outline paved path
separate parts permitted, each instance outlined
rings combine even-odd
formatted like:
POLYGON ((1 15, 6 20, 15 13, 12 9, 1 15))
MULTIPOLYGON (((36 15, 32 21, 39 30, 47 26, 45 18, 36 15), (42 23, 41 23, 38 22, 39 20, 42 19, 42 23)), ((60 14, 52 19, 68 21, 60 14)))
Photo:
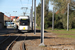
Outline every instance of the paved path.
POLYGON ((20 42, 16 42, 12 48, 12 50, 20 50, 20 46, 23 41, 18 41, 20 42))

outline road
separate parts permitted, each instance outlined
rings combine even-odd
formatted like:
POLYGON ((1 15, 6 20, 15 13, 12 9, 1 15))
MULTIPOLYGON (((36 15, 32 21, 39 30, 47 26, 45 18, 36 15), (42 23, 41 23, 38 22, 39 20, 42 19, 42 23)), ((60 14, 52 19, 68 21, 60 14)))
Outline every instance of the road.
MULTIPOLYGON (((2 43, 0 44, 0 50, 6 50, 6 48, 9 46, 10 43, 12 42, 17 36, 19 36, 18 40, 16 40, 16 42, 20 42, 24 40, 25 36, 24 36, 24 33, 19 33, 18 30, 11 27, 8 27, 7 29, 2 29, 2 30, 0 30, 0 42, 2 43), (20 36, 19 35, 20 35, 20 36), (10 36, 10 37, 9 36, 10 36), (8 37, 9 37, 9 38, 8 37), (8 38, 8 39, 7 39, 8 38), (6 40, 5 39, 6 39, 6 40), (5 40, 5 41, 4 40, 5 40)), ((17 49, 17 50, 19 50, 17 49)), ((18 47, 18 46, 17 46, 18 47)), ((20 47, 19 48, 20 48, 20 47)))

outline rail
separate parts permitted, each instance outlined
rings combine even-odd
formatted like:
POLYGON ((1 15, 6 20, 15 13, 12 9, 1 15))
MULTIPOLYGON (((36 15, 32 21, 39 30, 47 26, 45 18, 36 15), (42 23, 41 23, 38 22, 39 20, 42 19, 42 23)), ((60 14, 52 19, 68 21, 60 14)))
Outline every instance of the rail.
POLYGON ((10 35, 2 41, 0 43, 1 44, 7 40, 10 36, 10 35))
POLYGON ((6 50, 10 50, 10 48, 14 42, 18 39, 20 35, 17 37, 16 38, 16 39, 12 41, 9 45, 6 50))

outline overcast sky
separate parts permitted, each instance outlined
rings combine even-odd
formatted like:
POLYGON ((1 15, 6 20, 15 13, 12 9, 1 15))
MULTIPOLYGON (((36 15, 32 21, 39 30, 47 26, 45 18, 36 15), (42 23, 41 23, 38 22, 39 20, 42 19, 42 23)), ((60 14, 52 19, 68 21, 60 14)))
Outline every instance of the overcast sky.
MULTIPOLYGON (((21 13, 24 11, 20 8, 23 7, 28 7, 27 13, 29 14, 30 12, 31 7, 32 3, 32 0, 0 0, 0 12, 6 13, 4 14, 8 16, 9 16, 10 13, 12 15, 10 16, 15 16, 15 14, 18 16, 24 13, 21 13), (17 11, 17 13, 16 13, 12 11, 17 11)), ((52 10, 53 8, 53 4, 52 6, 50 2, 49 9, 52 10)), ((36 0, 36 4, 37 6, 40 2, 40 0, 36 0)))

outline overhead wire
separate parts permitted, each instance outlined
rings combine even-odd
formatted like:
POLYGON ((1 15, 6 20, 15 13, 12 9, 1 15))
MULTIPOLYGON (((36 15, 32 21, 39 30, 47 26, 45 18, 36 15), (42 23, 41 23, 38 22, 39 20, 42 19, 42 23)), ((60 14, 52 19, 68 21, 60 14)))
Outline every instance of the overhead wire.
MULTIPOLYGON (((29 7, 29 0, 28 1, 28 5, 29 7)), ((28 9, 29 9, 30 8, 28 8, 28 9)))
MULTIPOLYGON (((29 0, 28 1, 28 3, 25 5, 29 6, 29 1, 29 0)), ((25 12, 27 12, 27 9, 29 9, 28 6, 25 12)))
POLYGON ((23 0, 20 0, 22 6, 23 6, 22 1, 23 0))
MULTIPOLYGON (((27 8, 26 8, 25 12, 27 12, 28 7, 27 7, 29 3, 29 0, 28 1, 28 3, 26 5, 27 8)), ((22 0, 20 0, 22 7, 23 5, 22 0)))

